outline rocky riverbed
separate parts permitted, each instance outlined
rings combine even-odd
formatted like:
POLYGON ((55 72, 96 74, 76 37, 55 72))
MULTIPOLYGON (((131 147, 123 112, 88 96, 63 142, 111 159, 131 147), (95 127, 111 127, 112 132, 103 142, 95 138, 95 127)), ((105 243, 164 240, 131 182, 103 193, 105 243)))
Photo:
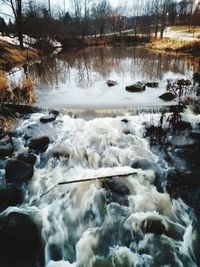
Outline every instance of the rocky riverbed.
POLYGON ((15 129, 0 140, 0 180, 1 184, 0 193, 0 265, 4 267, 36 267, 101 266, 161 266, 165 265, 178 266, 199 266, 200 260, 198 253, 199 249, 199 186, 200 116, 193 114, 189 109, 183 113, 179 113, 178 125, 173 120, 176 113, 149 114, 145 113, 134 115, 125 111, 123 116, 112 116, 81 118, 67 115, 54 111, 47 113, 35 113, 27 115, 20 119, 15 129), (71 184, 59 186, 60 182, 81 180, 90 177, 102 177, 102 180, 71 184), (135 174, 120 177, 115 175, 131 172, 135 174), (114 175, 113 179, 105 179, 109 175, 114 175), (44 195, 49 189, 53 189, 44 195))

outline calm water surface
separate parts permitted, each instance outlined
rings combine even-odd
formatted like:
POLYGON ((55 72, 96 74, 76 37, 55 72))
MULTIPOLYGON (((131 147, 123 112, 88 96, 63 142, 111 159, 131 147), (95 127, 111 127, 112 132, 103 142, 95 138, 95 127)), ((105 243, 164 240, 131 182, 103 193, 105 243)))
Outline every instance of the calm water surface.
POLYGON ((166 104, 157 97, 165 91, 166 83, 166 79, 171 78, 178 78, 187 77, 191 80, 194 68, 194 63, 191 57, 187 56, 172 54, 156 53, 142 47, 134 47, 119 46, 115 47, 94 47, 82 49, 76 48, 60 53, 57 56, 46 59, 39 63, 32 65, 29 69, 30 74, 34 77, 36 84, 37 105, 45 107, 76 108, 105 108, 114 107, 119 108, 139 106, 160 105, 166 104), (147 88, 145 92, 139 93, 130 93, 125 90, 125 86, 133 84, 138 81, 159 81, 159 88, 155 89, 147 88), (106 82, 109 79, 117 81, 117 86, 108 88, 106 82))

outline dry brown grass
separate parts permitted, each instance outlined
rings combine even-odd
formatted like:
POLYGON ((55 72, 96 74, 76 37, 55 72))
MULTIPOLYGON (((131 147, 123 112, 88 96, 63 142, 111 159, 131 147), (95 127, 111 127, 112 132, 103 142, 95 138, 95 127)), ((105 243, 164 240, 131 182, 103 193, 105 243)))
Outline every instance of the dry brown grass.
POLYGON ((178 40, 167 38, 162 38, 164 39, 155 40, 155 39, 151 41, 150 45, 149 43, 149 48, 157 50, 175 51, 186 52, 190 52, 198 50, 200 47, 200 41, 190 41, 178 40))
POLYGON ((21 104, 25 104, 29 105, 33 104, 36 100, 36 98, 34 94, 34 88, 32 78, 29 76, 23 76, 21 80, 20 80, 17 85, 16 83, 11 81, 9 84, 8 79, 6 73, 1 71, 0 74, 0 100, 1 102, 5 102, 21 104))
POLYGON ((39 52, 35 49, 30 48, 26 49, 23 50, 18 47, 15 46, 7 43, 7 42, 0 41, 0 52, 1 56, 0 61, 0 69, 3 70, 8 71, 13 68, 13 67, 22 65, 27 63, 32 60, 35 60, 39 58, 39 52))

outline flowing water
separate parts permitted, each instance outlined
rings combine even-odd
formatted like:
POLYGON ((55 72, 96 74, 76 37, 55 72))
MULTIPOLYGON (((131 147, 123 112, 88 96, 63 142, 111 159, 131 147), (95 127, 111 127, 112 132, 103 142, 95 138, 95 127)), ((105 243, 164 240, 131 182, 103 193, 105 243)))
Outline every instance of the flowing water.
MULTIPOLYGON (((167 175, 174 167, 164 156, 163 150, 152 150, 149 137, 144 137, 146 124, 159 125, 160 115, 152 113, 165 103, 157 97, 165 90, 167 78, 192 78, 197 63, 189 56, 171 55, 151 52, 141 47, 124 47, 119 46, 69 50, 28 67, 28 72, 34 77, 38 106, 45 107, 72 109, 69 114, 60 114, 55 121, 47 124, 39 123, 43 112, 34 114, 20 122, 16 130, 18 134, 12 138, 18 154, 27 150, 29 138, 46 135, 50 137, 51 142, 46 152, 37 155, 33 178, 27 186, 25 200, 21 206, 9 208, 2 214, 6 214, 13 210, 31 215, 41 228, 41 232, 44 243, 45 267, 155 267, 159 266, 184 267, 192 267, 199 266, 199 225, 194 211, 179 197, 173 197, 167 193, 167 175), (145 92, 133 94, 125 91, 125 86, 142 80, 159 82, 159 88, 147 88, 145 92), (103 179, 87 182, 57 185, 61 182, 72 181, 99 177, 103 179), (106 84, 107 79, 116 80, 118 84, 110 89, 106 84), (138 106, 153 106, 156 108, 143 110, 131 109, 138 106), (116 176, 109 180, 103 177, 111 175, 116 176), (115 175, 124 174, 123 178, 115 175), (95 108, 101 111, 90 111, 95 108), (82 107, 82 113, 77 112, 82 107), (51 189, 46 195, 42 195, 51 189)), ((200 116, 185 112, 184 120, 191 122, 194 129, 199 129, 200 116)), ((175 167, 187 172, 189 167, 182 160, 177 160, 175 167)), ((18 71, 13 77, 22 74, 18 71)), ((187 144, 187 135, 183 141, 187 144)), ((168 152, 174 157, 173 152, 168 152)), ((177 142, 181 143, 177 137, 177 142)))
MULTIPOLYGON (((49 135, 51 142, 46 152, 38 155, 33 179, 28 186, 24 203, 18 208, 9 208, 6 213, 14 209, 31 215, 41 225, 45 248, 45 267, 99 267, 168 266, 193 267, 198 266, 198 230, 195 226, 195 217, 192 211, 180 198, 172 199, 166 191, 166 176, 171 167, 163 158, 160 153, 153 153, 150 147, 148 138, 144 138, 145 124, 151 122, 158 123, 160 115, 143 113, 134 116, 130 113, 115 117, 111 116, 85 119, 62 114, 57 117, 56 121, 43 125, 39 121, 42 114, 38 113, 25 120, 21 121, 17 129, 22 137, 12 138, 19 153, 27 150, 27 136, 49 135), (43 197, 39 197, 50 188, 60 182, 82 179, 101 176, 102 180, 58 186, 43 197), (135 174, 112 178, 111 182, 102 178, 108 175, 125 174, 130 171, 135 174)), ((190 121, 194 127, 200 122, 200 116, 185 114, 184 119, 190 121)))

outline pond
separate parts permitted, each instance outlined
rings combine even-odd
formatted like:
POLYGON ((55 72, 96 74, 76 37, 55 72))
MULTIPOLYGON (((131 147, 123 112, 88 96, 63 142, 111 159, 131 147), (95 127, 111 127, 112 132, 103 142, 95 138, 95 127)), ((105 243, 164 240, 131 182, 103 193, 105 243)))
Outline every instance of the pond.
POLYGON ((72 48, 55 56, 45 59, 38 63, 31 65, 28 70, 33 77, 36 85, 37 105, 42 107, 67 108, 85 108, 89 109, 116 108, 123 108, 139 106, 152 106, 169 104, 157 98, 165 91, 166 85, 166 80, 170 78, 185 78, 192 79, 194 68, 197 63, 190 56, 184 55, 172 54, 153 52, 143 47, 130 47, 124 46, 106 47, 72 48), (138 81, 159 81, 159 88, 147 88, 143 93, 131 93, 126 91, 125 87, 138 81), (113 80, 117 81, 117 85, 113 87, 107 87, 106 80, 113 80))

